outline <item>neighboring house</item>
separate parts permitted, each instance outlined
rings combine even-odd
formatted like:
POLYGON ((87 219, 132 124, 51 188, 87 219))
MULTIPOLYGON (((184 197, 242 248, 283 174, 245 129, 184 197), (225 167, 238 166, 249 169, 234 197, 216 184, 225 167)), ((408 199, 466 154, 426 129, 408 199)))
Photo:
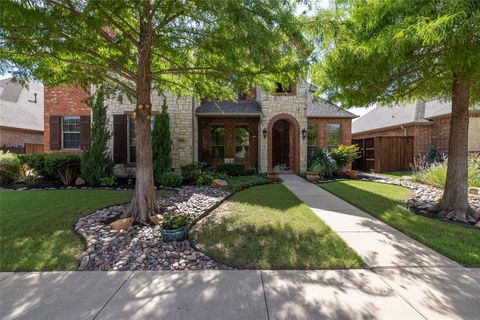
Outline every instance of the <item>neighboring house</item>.
MULTIPOLYGON (((375 108, 352 123, 352 142, 360 146, 361 157, 353 162, 353 168, 359 170, 373 170, 377 172, 408 170, 415 159, 421 156, 426 156, 432 147, 440 154, 448 152, 451 107, 451 103, 438 100, 420 101, 410 104, 375 108)), ((478 105, 470 109, 469 116, 468 149, 471 153, 480 151, 480 109, 478 105)))
POLYGON ((42 151, 43 145, 43 135, 44 127, 43 122, 44 110, 43 87, 40 83, 31 82, 24 86, 11 78, 0 80, 0 149, 17 153, 28 153, 42 151))
MULTIPOLYGON (((170 116, 173 145, 172 150, 172 167, 177 168, 195 161, 204 161, 211 165, 226 162, 240 162, 264 172, 279 164, 284 164, 293 172, 305 172, 307 168, 307 149, 315 146, 324 147, 351 143, 351 122, 355 115, 339 107, 327 103, 322 100, 313 101, 314 86, 307 83, 298 83, 285 90, 280 89, 273 95, 269 95, 259 88, 250 90, 250 94, 239 96, 238 101, 196 101, 191 97, 180 97, 169 94, 165 96, 170 116)), ((45 90, 45 138, 46 148, 50 150, 72 150, 73 143, 64 144, 71 140, 72 132, 75 133, 75 150, 79 151, 87 145, 89 135, 85 132, 90 125, 89 110, 81 101, 87 96, 81 89, 71 89, 53 88, 45 90), (54 136, 51 132, 53 124, 57 128, 54 136), (72 131, 70 123, 75 123, 72 131)), ((132 115, 134 104, 110 100, 107 104, 107 111, 112 138, 109 147, 116 164, 116 174, 125 176, 127 168, 135 166, 135 124, 132 115)), ((164 97, 153 95, 152 100, 152 111, 155 115, 160 112, 164 97)))

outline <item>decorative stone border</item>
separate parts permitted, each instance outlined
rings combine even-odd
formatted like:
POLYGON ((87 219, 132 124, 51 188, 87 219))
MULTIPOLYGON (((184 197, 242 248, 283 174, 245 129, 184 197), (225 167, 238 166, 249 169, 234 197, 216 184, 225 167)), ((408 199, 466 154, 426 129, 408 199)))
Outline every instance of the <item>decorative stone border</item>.
MULTIPOLYGON (((410 180, 394 179, 374 174, 364 173, 359 173, 359 180, 363 180, 396 185, 411 189, 415 192, 412 197, 406 201, 405 206, 416 213, 423 215, 428 215, 428 211, 435 206, 442 197, 443 191, 435 187, 411 181, 410 180)), ((477 196, 469 194, 469 203, 472 208, 480 213, 480 196, 477 196)))
MULTIPOLYGON (((80 219, 75 226, 75 231, 85 239, 87 244, 87 250, 81 255, 79 270, 97 270, 101 271, 114 270, 182 270, 187 269, 191 270, 206 269, 233 269, 214 261, 203 253, 195 250, 188 241, 166 243, 162 241, 159 226, 148 226, 134 225, 125 230, 113 230, 108 223, 119 218, 125 211, 127 205, 120 205, 102 209, 80 219)), ((187 186, 180 189, 172 196, 158 199, 158 202, 164 213, 168 212, 177 214, 181 213, 190 215, 195 219, 210 211, 230 195, 231 193, 224 189, 216 189, 208 187, 197 187, 187 186)))

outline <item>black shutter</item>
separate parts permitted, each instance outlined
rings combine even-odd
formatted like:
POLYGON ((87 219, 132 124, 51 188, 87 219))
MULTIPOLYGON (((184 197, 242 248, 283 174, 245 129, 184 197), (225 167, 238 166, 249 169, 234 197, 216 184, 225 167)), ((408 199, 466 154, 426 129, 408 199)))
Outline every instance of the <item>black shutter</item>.
POLYGON ((50 141, 50 150, 60 150, 61 148, 61 117, 59 116, 51 116, 49 117, 50 141))
POLYGON ((113 126, 114 146, 113 150, 114 154, 114 159, 116 163, 121 163, 125 164, 127 161, 127 115, 113 115, 113 126))
POLYGON ((80 119, 80 148, 81 150, 85 150, 89 149, 90 145, 90 135, 91 129, 90 120, 90 116, 81 116, 80 119))

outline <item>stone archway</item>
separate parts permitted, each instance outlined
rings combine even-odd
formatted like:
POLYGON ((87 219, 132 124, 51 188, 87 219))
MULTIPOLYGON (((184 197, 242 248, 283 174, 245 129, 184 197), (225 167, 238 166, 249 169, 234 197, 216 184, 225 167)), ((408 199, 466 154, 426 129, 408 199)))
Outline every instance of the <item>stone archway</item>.
POLYGON ((276 164, 285 163, 289 169, 297 173, 300 171, 300 126, 297 120, 292 116, 288 114, 278 114, 271 119, 268 126, 268 170, 271 170, 276 164))

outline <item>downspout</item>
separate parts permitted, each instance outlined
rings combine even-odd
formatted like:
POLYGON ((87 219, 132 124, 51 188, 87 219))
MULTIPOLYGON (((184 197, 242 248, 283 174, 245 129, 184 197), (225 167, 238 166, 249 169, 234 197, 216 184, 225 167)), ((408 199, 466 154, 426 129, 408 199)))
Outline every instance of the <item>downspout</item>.
POLYGON ((400 129, 403 129, 404 131, 404 136, 407 136, 407 128, 402 125, 401 124, 400 129))

